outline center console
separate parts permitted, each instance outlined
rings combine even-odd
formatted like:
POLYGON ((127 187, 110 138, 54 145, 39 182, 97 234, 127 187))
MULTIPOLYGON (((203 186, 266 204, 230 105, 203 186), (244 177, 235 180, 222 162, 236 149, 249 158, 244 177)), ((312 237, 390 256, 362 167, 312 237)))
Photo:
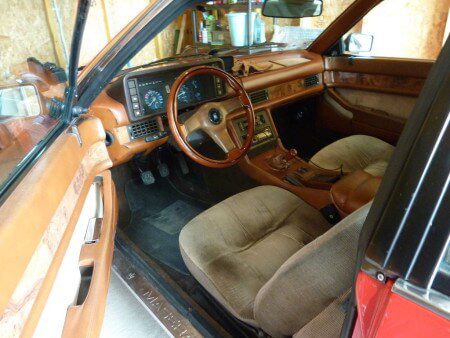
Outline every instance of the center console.
MULTIPOLYGON (((253 138, 252 147, 249 153, 249 156, 254 156, 263 151, 275 146, 277 137, 274 128, 270 119, 269 114, 266 110, 261 110, 256 112, 255 113, 255 130, 253 138)), ((236 133, 238 137, 242 143, 245 141, 247 132, 248 122, 245 117, 233 120, 233 126, 236 133)))
MULTIPOLYGON (((281 181, 286 185, 298 187, 308 187, 318 189, 329 190, 333 183, 339 180, 342 176, 340 171, 328 170, 317 167, 298 157, 295 150, 288 151, 282 145, 278 138, 276 130, 268 110, 257 110, 255 113, 255 131, 251 149, 248 154, 248 160, 251 164, 264 172, 264 175, 270 176, 277 181, 281 181)), ((247 119, 245 117, 232 120, 234 130, 239 140, 243 142, 246 137, 248 124, 247 119)))
POLYGON ((307 187, 319 189, 329 190, 333 184, 339 180, 343 175, 338 171, 323 169, 313 165, 306 161, 296 156, 296 151, 289 151, 279 145, 273 149, 256 156, 251 159, 252 163, 269 174, 290 185, 300 187, 307 187))

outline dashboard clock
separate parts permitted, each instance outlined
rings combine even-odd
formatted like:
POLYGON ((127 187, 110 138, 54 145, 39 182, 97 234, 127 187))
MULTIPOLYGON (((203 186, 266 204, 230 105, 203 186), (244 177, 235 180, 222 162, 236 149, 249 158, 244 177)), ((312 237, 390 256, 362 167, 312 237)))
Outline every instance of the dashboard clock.
POLYGON ((157 91, 153 90, 148 90, 150 91, 147 91, 144 97, 145 102, 148 107, 152 110, 158 110, 162 108, 164 103, 164 99, 161 93, 157 91))

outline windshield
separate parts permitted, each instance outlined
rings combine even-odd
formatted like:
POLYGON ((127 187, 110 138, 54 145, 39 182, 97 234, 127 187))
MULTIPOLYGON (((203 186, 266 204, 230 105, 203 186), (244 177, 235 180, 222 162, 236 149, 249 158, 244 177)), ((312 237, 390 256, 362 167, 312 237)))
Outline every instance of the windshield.
POLYGON ((296 49, 306 49, 323 31, 333 21, 351 4, 354 0, 323 0, 323 10, 320 16, 297 19, 269 18, 262 15, 262 1, 252 2, 250 44, 246 30, 247 14, 247 4, 218 4, 224 1, 208 1, 186 12, 174 21, 162 32, 145 46, 125 67, 135 67, 165 58, 181 55, 196 54, 204 54, 214 51, 234 53, 249 53, 261 51, 296 49))
MULTIPOLYGON (((354 0, 324 0, 322 14, 316 17, 297 19, 273 19, 262 15, 262 0, 252 1, 251 19, 252 23, 251 44, 249 48, 248 43, 248 36, 245 31, 247 4, 242 2, 220 0, 200 2, 198 6, 191 8, 172 22, 159 34, 144 47, 127 64, 125 68, 136 67, 170 57, 192 54, 206 54, 212 51, 247 53, 270 50, 301 49, 307 48, 328 25, 335 19, 351 4, 354 0)), ((91 6, 84 35, 80 59, 80 65, 86 65, 103 49, 105 45, 148 5, 148 1, 95 1, 91 6)))

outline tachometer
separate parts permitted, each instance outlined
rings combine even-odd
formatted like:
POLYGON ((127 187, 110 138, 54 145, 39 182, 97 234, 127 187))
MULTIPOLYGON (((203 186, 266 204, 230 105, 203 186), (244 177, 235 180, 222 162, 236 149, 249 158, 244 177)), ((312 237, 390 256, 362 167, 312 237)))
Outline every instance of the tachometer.
POLYGON ((153 90, 149 90, 144 96, 145 102, 150 109, 154 110, 158 110, 162 108, 164 103, 164 99, 161 93, 157 91, 153 90))
POLYGON ((192 102, 192 91, 185 83, 180 89, 178 95, 178 99, 179 101, 185 103, 183 104, 188 104, 192 102))

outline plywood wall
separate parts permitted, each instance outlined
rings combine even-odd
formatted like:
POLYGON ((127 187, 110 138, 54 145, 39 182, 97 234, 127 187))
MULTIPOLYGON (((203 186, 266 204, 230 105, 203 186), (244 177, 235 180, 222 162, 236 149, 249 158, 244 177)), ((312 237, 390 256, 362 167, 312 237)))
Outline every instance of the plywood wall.
POLYGON ((383 2, 364 18, 362 22, 362 33, 373 34, 375 38, 373 48, 371 55, 432 59, 436 59, 442 47, 445 37, 445 33, 450 4, 450 0, 412 0, 408 1, 406 6, 404 1, 387 0, 383 2))
POLYGON ((50 32, 46 20, 46 16, 43 1, 7 0, 9 1, 0 1, 0 35, 3 36, 0 40, 0 80, 9 77, 14 68, 25 61, 30 56, 34 56, 42 60, 47 60, 52 62, 56 62, 55 53, 50 32))
MULTIPOLYGON (((44 62, 54 62, 64 67, 67 60, 61 60, 62 50, 70 48, 76 5, 75 0, 56 0, 63 30, 52 30, 49 24, 50 18, 56 19, 54 9, 46 12, 46 4, 54 0, 5 0, 0 3, 0 79, 4 79, 25 61, 27 57, 33 56, 44 62)), ((406 56, 421 58, 436 58, 449 31, 449 10, 450 0, 412 0, 406 1, 386 0, 357 26, 355 30, 370 33, 377 30, 374 48, 374 53, 389 53, 393 56, 406 56)), ((125 25, 148 5, 149 0, 94 0, 91 7, 82 47, 81 64, 87 63, 105 46, 109 39, 118 33, 125 25)), ((141 64, 174 54, 175 31, 180 28, 181 18, 178 18, 145 47, 138 54, 130 63, 141 64)), ((324 14, 321 18, 296 20, 278 19, 278 25, 300 25, 312 28, 324 28, 353 0, 324 0, 324 14)), ((191 12, 186 13, 186 27, 184 33, 183 47, 193 43, 191 12)), ((273 18, 263 18, 266 24, 267 39, 270 40, 273 30, 273 18)), ((221 13, 222 19, 226 22, 226 17, 221 13)))

